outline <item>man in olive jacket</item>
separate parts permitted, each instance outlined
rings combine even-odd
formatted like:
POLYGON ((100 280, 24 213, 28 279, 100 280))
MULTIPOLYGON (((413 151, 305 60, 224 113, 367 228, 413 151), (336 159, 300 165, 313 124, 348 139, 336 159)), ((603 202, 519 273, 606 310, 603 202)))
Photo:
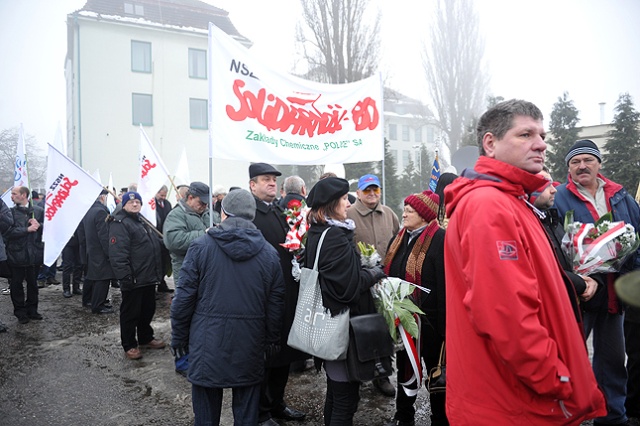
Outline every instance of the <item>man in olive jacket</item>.
MULTIPOLYGON (((185 198, 179 200, 175 207, 167 216, 163 226, 163 241, 171 256, 173 277, 176 286, 178 283, 180 270, 188 248, 191 242, 197 238, 205 234, 210 222, 210 214, 208 206, 210 192, 208 185, 201 182, 192 182, 189 186, 189 188, 185 198)), ((218 213, 214 211, 213 224, 220 223, 220 217, 218 213)))

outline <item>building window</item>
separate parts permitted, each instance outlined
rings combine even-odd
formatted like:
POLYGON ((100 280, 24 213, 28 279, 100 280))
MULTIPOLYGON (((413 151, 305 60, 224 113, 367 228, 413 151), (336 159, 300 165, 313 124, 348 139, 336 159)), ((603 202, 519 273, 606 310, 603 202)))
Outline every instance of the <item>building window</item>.
POLYGON ((403 150, 403 167, 402 165, 403 170, 407 168, 410 162, 411 152, 412 151, 407 150, 403 150))
POLYGON ((428 126, 427 129, 427 143, 432 144, 435 142, 435 132, 433 127, 432 126, 428 126))
POLYGON ((125 14, 130 14, 130 15, 134 13, 134 11, 133 4, 129 3, 124 3, 124 10, 125 14))
POLYGON ((189 65, 189 78, 197 78, 206 79, 207 77, 206 54, 206 50, 194 49, 189 48, 189 57, 188 61, 189 65))
POLYGON ((416 129, 415 134, 415 142, 421 143, 422 141, 422 127, 420 127, 416 129))
POLYGON ((144 94, 132 93, 132 124, 137 126, 137 125, 141 124, 145 126, 153 126, 152 101, 152 95, 144 94))
POLYGON ((398 150, 391 150, 391 154, 395 164, 397 171, 400 167, 400 166, 398 162, 398 150))
POLYGON ((196 129, 208 129, 208 104, 206 99, 197 99, 189 98, 190 114, 190 127, 196 129))
POLYGON ((125 2, 124 5, 124 13, 129 15, 133 15, 144 16, 144 7, 141 5, 133 5, 135 4, 125 2))
POLYGON ((410 141, 410 127, 407 125, 403 125, 402 128, 402 140, 405 141, 410 141))
POLYGON ((389 139, 392 140, 397 140, 397 125, 395 124, 389 124, 389 139))
POLYGON ((137 72, 151 73, 151 43, 147 42, 136 41, 132 40, 131 43, 131 67, 132 71, 137 72))
POLYGON ((141 5, 137 5, 137 4, 134 6, 135 10, 135 15, 144 16, 144 7, 141 5))

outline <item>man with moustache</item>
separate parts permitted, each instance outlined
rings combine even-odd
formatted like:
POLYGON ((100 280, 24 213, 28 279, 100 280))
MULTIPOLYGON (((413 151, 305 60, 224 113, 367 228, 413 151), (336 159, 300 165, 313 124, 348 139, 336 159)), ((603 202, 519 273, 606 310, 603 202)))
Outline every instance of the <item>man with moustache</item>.
MULTIPOLYGON (((583 304, 584 331, 587 338, 593 330, 593 369, 597 380, 607 399, 608 411, 607 415, 594 420, 594 425, 622 425, 628 422, 625 404, 627 396, 627 387, 628 373, 625 367, 625 337, 631 344, 640 341, 638 311, 630 308, 626 313, 627 323, 625 324, 624 307, 618 299, 614 289, 614 282, 617 277, 640 267, 640 259, 636 255, 625 264, 620 272, 606 274, 604 287, 600 292, 603 297, 598 297, 591 303, 583 304)), ((601 175, 602 154, 596 144, 590 140, 579 140, 571 148, 565 158, 569 171, 567 183, 560 186, 555 197, 555 205, 563 217, 571 209, 574 213, 574 220, 583 223, 594 223, 602 216, 610 212, 614 221, 622 221, 633 226, 636 231, 640 230, 640 207, 622 186, 601 175)), ((628 347, 630 358, 637 359, 637 352, 628 347)), ((638 384, 629 382, 634 387, 638 384)))

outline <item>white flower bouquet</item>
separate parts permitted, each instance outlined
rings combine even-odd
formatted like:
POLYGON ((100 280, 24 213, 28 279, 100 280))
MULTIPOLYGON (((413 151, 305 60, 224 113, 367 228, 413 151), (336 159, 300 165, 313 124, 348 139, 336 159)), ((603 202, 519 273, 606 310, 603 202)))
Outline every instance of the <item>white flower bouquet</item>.
POLYGON ((576 274, 586 275, 597 273, 619 272, 622 266, 637 250, 640 245, 640 240, 633 226, 620 221, 614 222, 610 213, 603 216, 595 223, 583 223, 573 221, 573 211, 568 211, 565 216, 565 235, 562 242, 563 251, 567 254, 573 265, 573 269, 576 274))
POLYGON ((419 330, 417 314, 425 314, 414 303, 409 296, 418 288, 428 294, 430 290, 416 285, 396 277, 388 277, 382 279, 371 288, 372 293, 377 311, 383 315, 389 328, 389 331, 394 342, 398 340, 398 328, 401 327, 416 340, 419 336, 419 330))

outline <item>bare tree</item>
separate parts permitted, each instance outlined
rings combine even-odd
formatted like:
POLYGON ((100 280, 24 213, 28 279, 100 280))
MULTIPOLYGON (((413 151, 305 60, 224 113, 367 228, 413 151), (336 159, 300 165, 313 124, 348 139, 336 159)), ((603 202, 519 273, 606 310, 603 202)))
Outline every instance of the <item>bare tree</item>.
POLYGON ((437 0, 436 6, 435 21, 430 30, 430 38, 423 51, 423 64, 431 98, 439 127, 448 135, 445 143, 452 154, 456 152, 461 144, 464 131, 472 120, 479 115, 486 97, 489 79, 487 73, 483 71, 484 42, 479 33, 479 21, 472 0, 437 0))
MULTIPOLYGON (((14 182, 14 168, 16 157, 18 138, 19 140, 19 128, 15 127, 0 131, 0 161, 3 166, 0 173, 0 195, 5 190, 12 187, 14 182)), ((28 163, 29 179, 32 189, 40 188, 44 185, 46 170, 46 160, 34 137, 25 133, 25 147, 28 163)))
POLYGON ((297 24, 297 41, 301 49, 301 54, 308 67, 307 77, 317 81, 337 84, 358 81, 373 74, 378 68, 380 48, 379 30, 380 26, 380 12, 373 14, 370 7, 372 0, 300 0, 302 8, 302 23, 297 24), (373 15, 370 19, 368 12, 373 15))

